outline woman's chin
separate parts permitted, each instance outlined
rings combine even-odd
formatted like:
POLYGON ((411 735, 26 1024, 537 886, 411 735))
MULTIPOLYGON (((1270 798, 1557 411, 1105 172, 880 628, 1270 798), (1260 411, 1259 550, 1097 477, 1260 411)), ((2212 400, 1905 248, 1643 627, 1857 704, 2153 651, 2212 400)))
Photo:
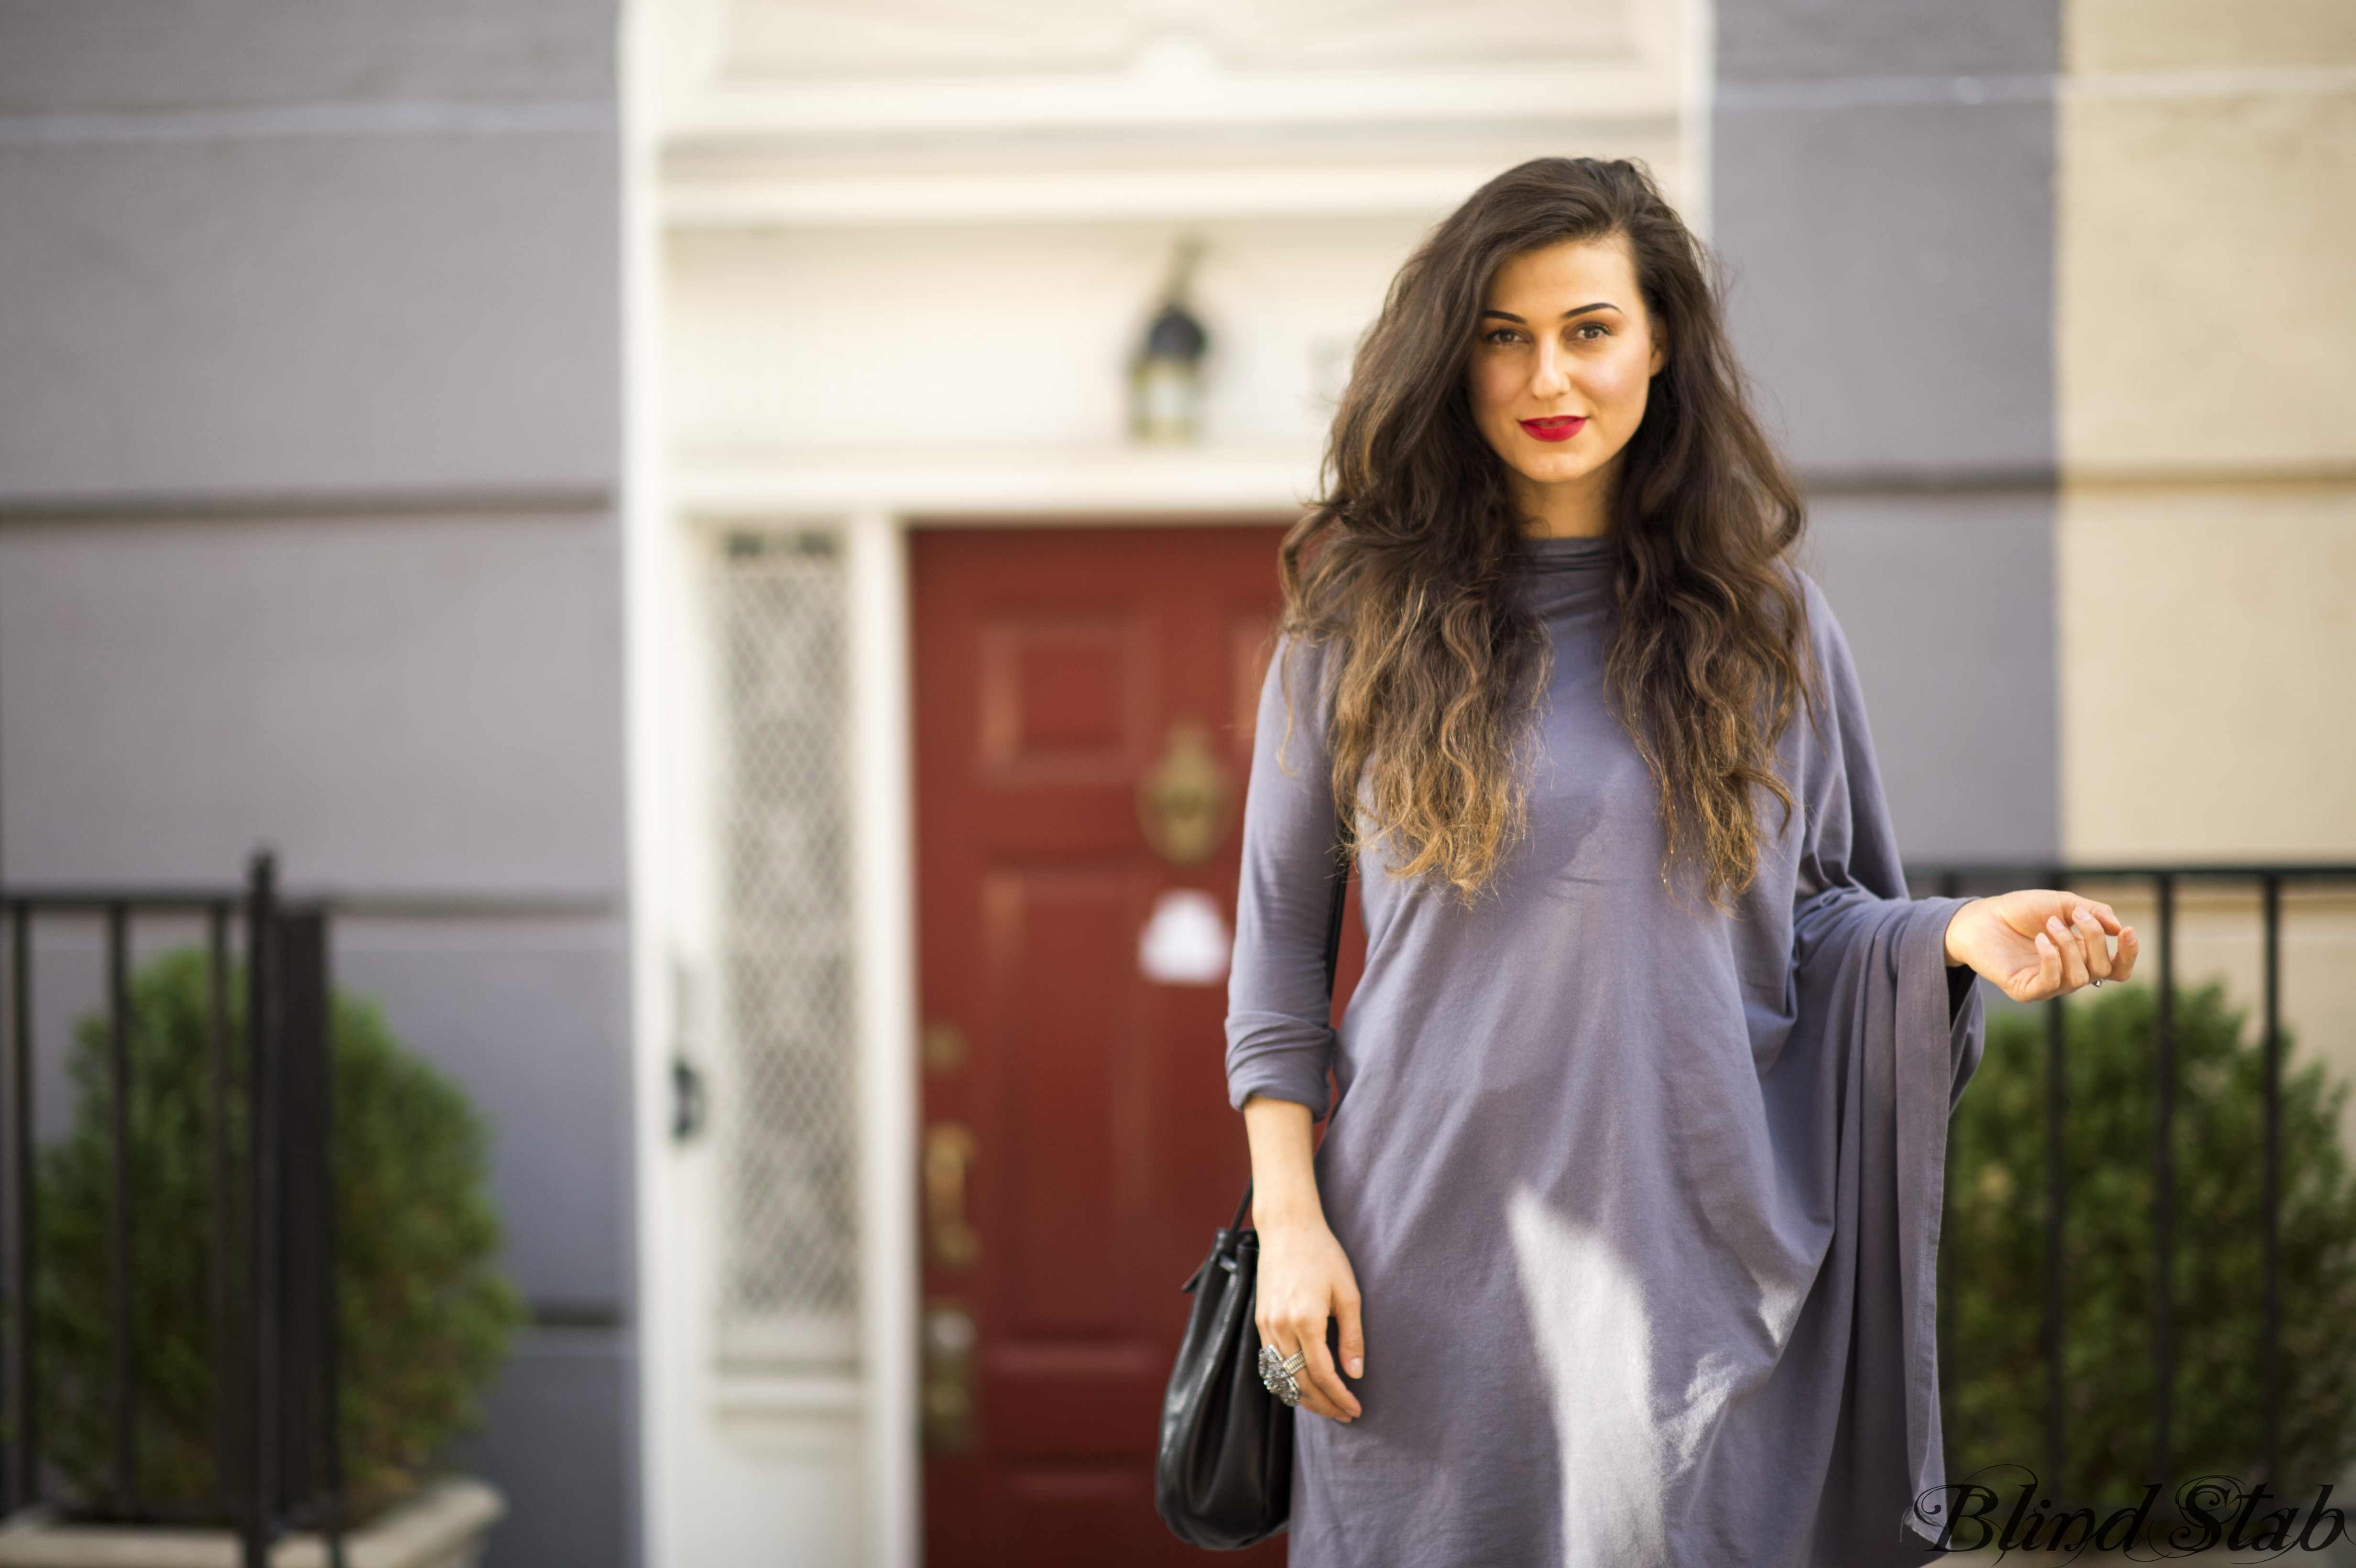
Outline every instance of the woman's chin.
POLYGON ((1589 479, 1594 471, 1595 464, 1582 456, 1565 453, 1519 457, 1509 464, 1524 481, 1534 485, 1549 488, 1580 484, 1589 479))

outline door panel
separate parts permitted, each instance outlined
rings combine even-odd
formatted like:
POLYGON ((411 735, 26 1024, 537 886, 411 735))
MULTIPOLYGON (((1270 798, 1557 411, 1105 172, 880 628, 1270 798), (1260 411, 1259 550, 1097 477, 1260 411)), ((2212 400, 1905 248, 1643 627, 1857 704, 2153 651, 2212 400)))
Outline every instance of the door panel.
MULTIPOLYGON (((927 1561, 937 1568, 1002 1564, 1197 1563, 1152 1512, 1152 1467, 1161 1399, 1189 1302, 1180 1291, 1248 1174, 1240 1120, 1225 1103, 1224 983, 1156 984, 1141 974, 1139 940, 1161 894, 1177 888, 1208 895, 1232 928, 1241 807, 1258 685, 1278 607, 1275 528, 1075 528, 918 531, 912 542, 927 1215, 925 1273, 928 1330, 927 1561), (1140 792, 1183 755, 1195 806, 1225 791, 1214 852, 1199 865, 1173 866, 1150 847, 1140 792), (1201 776, 1204 733, 1213 777, 1201 776)), ((1280 1538, 1252 1559, 1281 1562, 1280 1538)))
POLYGON ((1119 1112, 1137 1099, 1125 1054, 1106 1046, 1137 1032, 1127 972, 1135 966, 1127 938, 1134 900, 1129 878, 1114 869, 993 877, 984 901, 1011 930, 992 933, 1000 1017, 1005 1019, 1005 1167, 1009 1178, 997 1228, 1008 1245, 1008 1329, 1021 1337, 1119 1336, 1127 1326, 1128 1292, 1120 1270, 1106 1268, 1099 1249, 1073 1244, 1075 1238, 1121 1236, 1140 1211, 1137 1174, 1124 1168, 1119 1112))
POLYGON ((1064 614, 1001 611, 987 614, 980 627, 980 762, 989 774, 1004 782, 1119 783, 1128 777, 1139 752, 1148 687, 1139 631, 1131 613, 1064 614))

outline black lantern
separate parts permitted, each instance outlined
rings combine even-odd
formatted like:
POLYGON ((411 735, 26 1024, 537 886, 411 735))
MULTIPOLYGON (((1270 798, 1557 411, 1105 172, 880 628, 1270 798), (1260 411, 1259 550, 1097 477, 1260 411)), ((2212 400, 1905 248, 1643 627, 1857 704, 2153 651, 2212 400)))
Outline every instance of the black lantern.
POLYGON ((1186 297, 1194 268, 1200 253, 1200 245, 1190 240, 1180 247, 1160 311, 1152 317, 1131 370, 1131 429, 1137 440, 1157 444, 1188 444, 1200 438, 1203 398, 1202 365, 1209 345, 1208 333, 1189 307, 1186 297))

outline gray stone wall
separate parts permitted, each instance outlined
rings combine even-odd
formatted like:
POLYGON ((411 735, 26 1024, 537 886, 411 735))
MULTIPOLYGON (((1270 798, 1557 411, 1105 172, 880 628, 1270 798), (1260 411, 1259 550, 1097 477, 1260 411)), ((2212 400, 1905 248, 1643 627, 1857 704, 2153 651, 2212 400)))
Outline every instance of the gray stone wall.
POLYGON ((337 929, 339 980, 384 999, 395 1030, 461 1079, 493 1122, 510 1264, 539 1313, 463 1460, 509 1493, 494 1568, 629 1563, 637 1558, 618 539, 619 301, 613 7, 594 1, 177 0, 136 6, 64 0, 0 0, 0 877, 12 883, 227 882, 267 842, 296 889, 562 901, 566 910, 537 919, 351 918, 337 929))
POLYGON ((1714 139, 1715 239, 1730 271, 1733 330, 1767 414, 1811 491, 1815 566, 1857 653, 1904 850, 1912 861, 2048 858, 2058 848, 2053 574, 2056 450, 2053 374, 2053 94, 2060 24, 2057 0, 1721 0, 1714 139))

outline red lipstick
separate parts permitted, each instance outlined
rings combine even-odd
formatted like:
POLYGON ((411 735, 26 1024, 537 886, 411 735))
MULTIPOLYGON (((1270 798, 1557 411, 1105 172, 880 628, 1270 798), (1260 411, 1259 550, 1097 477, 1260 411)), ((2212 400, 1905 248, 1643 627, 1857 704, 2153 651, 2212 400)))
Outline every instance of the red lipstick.
POLYGON ((1518 421, 1523 429, 1535 439, 1551 443, 1567 441, 1579 432, 1589 421, 1585 415, 1522 420, 1518 421))

